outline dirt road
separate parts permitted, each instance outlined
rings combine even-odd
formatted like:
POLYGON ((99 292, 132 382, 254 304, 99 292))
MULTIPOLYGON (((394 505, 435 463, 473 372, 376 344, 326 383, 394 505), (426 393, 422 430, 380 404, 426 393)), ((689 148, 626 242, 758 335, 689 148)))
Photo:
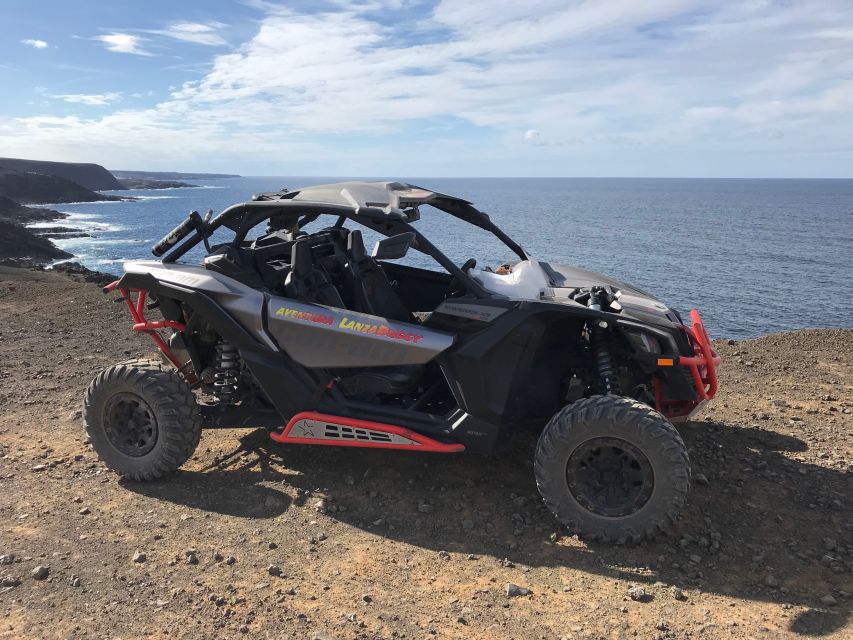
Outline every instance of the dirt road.
POLYGON ((83 389, 100 368, 152 350, 147 338, 131 334, 126 311, 95 287, 58 275, 0 268, 0 613, 0 638, 765 638, 853 638, 853 330, 811 330, 734 343, 717 342, 724 359, 719 398, 693 422, 679 427, 689 448, 695 476, 686 513, 670 537, 630 548, 588 544, 566 535, 540 503, 533 480, 528 442, 495 459, 277 445, 261 431, 206 431, 196 455, 176 476, 150 484, 126 483, 104 468, 87 445, 79 410, 83 389), (531 593, 508 597, 508 583, 531 593))

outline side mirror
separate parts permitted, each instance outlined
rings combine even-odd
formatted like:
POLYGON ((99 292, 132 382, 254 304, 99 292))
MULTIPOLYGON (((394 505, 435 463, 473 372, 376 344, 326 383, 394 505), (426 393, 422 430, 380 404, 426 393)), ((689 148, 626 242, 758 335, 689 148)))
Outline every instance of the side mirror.
POLYGON ((385 238, 377 242, 371 254, 374 259, 382 260, 397 259, 404 257, 407 253, 415 238, 415 232, 406 232, 397 235, 385 238))

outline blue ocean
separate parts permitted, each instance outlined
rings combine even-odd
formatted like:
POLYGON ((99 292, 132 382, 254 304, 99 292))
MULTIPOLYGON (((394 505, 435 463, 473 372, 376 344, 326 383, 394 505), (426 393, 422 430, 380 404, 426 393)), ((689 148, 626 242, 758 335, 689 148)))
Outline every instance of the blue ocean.
MULTIPOLYGON (((581 266, 618 277, 654 294, 679 311, 699 308, 712 337, 741 338, 807 327, 853 327, 853 180, 620 179, 552 178, 532 179, 410 178, 403 181, 469 199, 537 259, 581 266)), ((253 193, 339 181, 347 178, 247 177, 194 181, 198 188, 112 192, 137 197, 139 201, 52 205, 71 216, 59 224, 86 229, 93 237, 55 241, 91 269, 120 274, 125 259, 151 258, 150 247, 193 210, 219 212, 228 205, 249 199, 253 193)), ((475 256, 479 266, 496 266, 512 257, 510 251, 486 233, 425 206, 419 226, 457 264, 475 256)), ((430 267, 430 259, 417 254, 406 259, 412 264, 430 267)), ((197 250, 184 259, 197 262, 202 256, 197 250)))

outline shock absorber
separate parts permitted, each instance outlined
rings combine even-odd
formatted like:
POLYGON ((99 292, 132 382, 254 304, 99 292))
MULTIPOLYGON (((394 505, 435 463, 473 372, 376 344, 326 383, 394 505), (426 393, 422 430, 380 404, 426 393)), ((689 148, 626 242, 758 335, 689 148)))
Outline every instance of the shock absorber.
MULTIPOLYGON (((606 332, 608 326, 606 321, 601 320, 590 324, 591 340, 595 363, 600 382, 601 392, 606 395, 620 395, 619 383, 609 350, 608 339, 606 332)), ((588 307, 597 311, 602 309, 601 296, 606 293, 599 287, 592 287, 590 291, 588 307)))
POLYGON ((236 348, 228 342, 221 340, 215 345, 215 370, 213 386, 213 393, 222 404, 233 404, 237 401, 239 366, 239 355, 236 348))

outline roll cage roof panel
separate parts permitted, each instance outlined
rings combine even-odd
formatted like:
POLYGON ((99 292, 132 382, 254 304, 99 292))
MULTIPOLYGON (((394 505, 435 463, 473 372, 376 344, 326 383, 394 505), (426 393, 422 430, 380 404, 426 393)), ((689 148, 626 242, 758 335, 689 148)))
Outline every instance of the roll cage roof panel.
POLYGON ((296 190, 254 195, 251 201, 230 206, 214 218, 203 223, 193 234, 162 258, 163 262, 174 262, 222 226, 236 232, 232 245, 238 247, 253 227, 267 219, 273 228, 289 228, 295 224, 301 227, 315 220, 321 215, 337 215, 340 220, 349 219, 387 236, 412 231, 415 235, 412 247, 430 256, 450 273, 464 282, 467 289, 479 297, 494 296, 484 290, 481 285, 451 261, 410 223, 420 219, 419 205, 427 204, 457 218, 494 234, 522 260, 530 259, 525 251, 490 220, 487 214, 476 209, 469 201, 401 182, 359 182, 355 181, 312 186, 296 190))

